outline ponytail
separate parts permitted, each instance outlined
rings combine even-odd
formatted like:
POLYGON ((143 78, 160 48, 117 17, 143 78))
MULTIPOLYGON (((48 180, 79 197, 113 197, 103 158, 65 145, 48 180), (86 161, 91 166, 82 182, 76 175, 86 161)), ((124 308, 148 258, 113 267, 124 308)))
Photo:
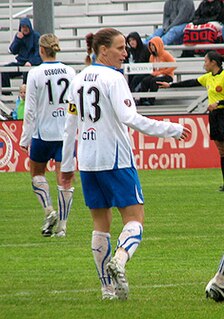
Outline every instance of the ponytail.
POLYGON ((87 51, 87 55, 85 59, 85 63, 86 65, 90 65, 92 62, 91 55, 93 51, 92 46, 93 46, 93 42, 94 34, 92 33, 88 33, 85 38, 86 40, 87 51))

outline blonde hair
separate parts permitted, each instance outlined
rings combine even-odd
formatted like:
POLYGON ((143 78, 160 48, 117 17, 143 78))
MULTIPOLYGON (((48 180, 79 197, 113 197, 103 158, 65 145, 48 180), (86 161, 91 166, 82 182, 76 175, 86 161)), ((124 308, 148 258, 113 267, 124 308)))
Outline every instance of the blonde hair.
POLYGON ((44 48, 47 56, 51 57, 55 57, 56 53, 60 51, 61 51, 59 44, 59 40, 57 36, 51 33, 47 33, 49 34, 44 34, 40 37, 39 41, 39 45, 44 48))
POLYGON ((22 90, 26 90, 26 84, 21 84, 19 88, 20 92, 22 90))

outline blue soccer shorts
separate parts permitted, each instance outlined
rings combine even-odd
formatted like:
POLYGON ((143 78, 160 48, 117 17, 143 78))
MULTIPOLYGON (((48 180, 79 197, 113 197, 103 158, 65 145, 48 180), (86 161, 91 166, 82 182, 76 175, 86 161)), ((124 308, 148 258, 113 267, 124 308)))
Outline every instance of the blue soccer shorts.
POLYGON ((120 169, 93 172, 81 171, 80 174, 85 202, 87 206, 91 209, 104 208, 116 207, 123 208, 131 205, 140 204, 144 203, 143 195, 136 168, 124 168, 120 169))
POLYGON ((40 139, 32 138, 30 152, 30 159, 36 162, 45 163, 47 163, 50 159, 54 159, 57 162, 61 162, 62 158, 62 150, 63 142, 61 141, 44 141, 40 139))

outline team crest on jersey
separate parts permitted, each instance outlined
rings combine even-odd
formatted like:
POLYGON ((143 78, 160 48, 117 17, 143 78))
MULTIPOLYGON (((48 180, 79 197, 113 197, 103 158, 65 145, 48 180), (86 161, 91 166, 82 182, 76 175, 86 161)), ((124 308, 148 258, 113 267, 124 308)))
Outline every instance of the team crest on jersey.
POLYGON ((217 86, 216 88, 216 92, 221 92, 222 91, 222 87, 221 86, 217 86))
POLYGON ((78 114, 76 105, 75 104, 69 103, 68 112, 69 113, 73 115, 77 115, 78 114))
POLYGON ((131 103, 132 104, 130 99, 125 99, 124 102, 126 106, 131 107, 131 103))

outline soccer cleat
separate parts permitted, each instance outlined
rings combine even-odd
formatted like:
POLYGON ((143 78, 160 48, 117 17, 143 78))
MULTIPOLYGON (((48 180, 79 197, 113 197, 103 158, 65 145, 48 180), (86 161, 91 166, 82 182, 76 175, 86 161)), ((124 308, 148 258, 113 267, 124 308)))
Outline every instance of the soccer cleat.
POLYGON ((219 187, 219 191, 224 192, 224 185, 219 187))
POLYGON ((52 237, 63 238, 61 237, 66 237, 66 232, 64 230, 60 230, 62 231, 56 232, 52 235, 52 237))
POLYGON ((113 257, 109 263, 107 265, 107 270, 110 276, 111 276, 114 283, 115 288, 115 292, 118 298, 118 299, 125 300, 128 298, 128 294, 129 290, 128 283, 125 276, 125 271, 123 267, 119 265, 115 257, 113 257))
POLYGON ((56 211, 52 211, 46 218, 44 222, 44 224, 42 228, 42 234, 44 237, 48 237, 52 236, 52 230, 57 221, 57 215, 56 211))
POLYGON ((216 278, 215 276, 214 278, 212 278, 206 287, 205 291, 206 293, 206 298, 210 298, 216 301, 216 302, 220 302, 224 301, 224 285, 221 285, 217 283, 216 278))
POLYGON ((115 295, 115 290, 113 286, 111 285, 106 286, 101 288, 102 294, 102 300, 113 300, 118 298, 116 294, 115 295))

